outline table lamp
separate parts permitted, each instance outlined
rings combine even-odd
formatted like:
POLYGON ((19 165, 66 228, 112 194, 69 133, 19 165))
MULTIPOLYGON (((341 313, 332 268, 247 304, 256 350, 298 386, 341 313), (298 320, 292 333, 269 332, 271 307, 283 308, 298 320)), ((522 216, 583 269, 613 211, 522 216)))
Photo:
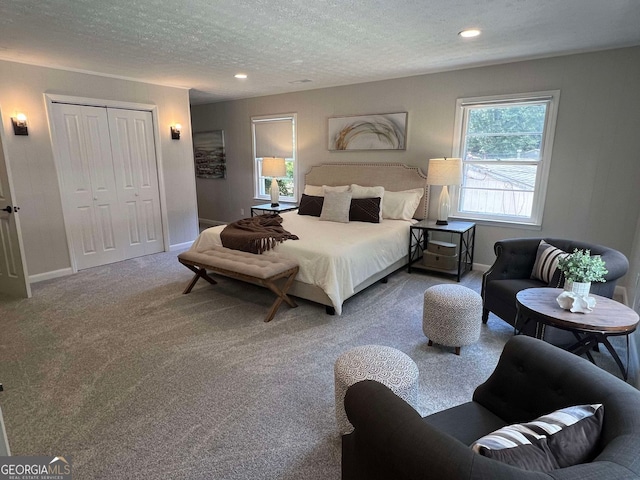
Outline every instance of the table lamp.
POLYGON ((430 159, 427 174, 427 185, 442 186, 438 204, 438 213, 436 225, 448 225, 448 218, 450 211, 450 199, 448 189, 449 185, 462 185, 462 160, 459 158, 444 158, 430 159))
POLYGON ((277 177, 286 177, 286 167, 284 158, 266 157, 262 161, 262 173, 263 177, 272 177, 270 192, 271 200, 271 206, 274 207, 279 206, 279 189, 277 181, 277 177))

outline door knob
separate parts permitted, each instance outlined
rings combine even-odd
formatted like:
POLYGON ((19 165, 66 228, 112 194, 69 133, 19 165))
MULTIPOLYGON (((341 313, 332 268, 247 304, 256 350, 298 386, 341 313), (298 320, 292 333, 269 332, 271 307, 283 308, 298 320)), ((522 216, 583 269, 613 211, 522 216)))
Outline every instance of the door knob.
POLYGON ((5 212, 12 213, 13 211, 13 210, 11 206, 8 206, 4 208, 3 207, 2 211, 7 211, 5 212))

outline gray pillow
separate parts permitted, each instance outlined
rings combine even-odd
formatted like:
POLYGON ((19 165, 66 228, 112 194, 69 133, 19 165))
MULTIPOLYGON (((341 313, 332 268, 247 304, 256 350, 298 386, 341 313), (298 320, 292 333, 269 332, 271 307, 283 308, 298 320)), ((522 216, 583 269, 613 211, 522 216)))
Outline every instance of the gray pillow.
POLYGON ((352 195, 350 191, 344 192, 338 192, 326 191, 320 217, 320 221, 328 221, 344 223, 349 223, 349 213, 352 195))

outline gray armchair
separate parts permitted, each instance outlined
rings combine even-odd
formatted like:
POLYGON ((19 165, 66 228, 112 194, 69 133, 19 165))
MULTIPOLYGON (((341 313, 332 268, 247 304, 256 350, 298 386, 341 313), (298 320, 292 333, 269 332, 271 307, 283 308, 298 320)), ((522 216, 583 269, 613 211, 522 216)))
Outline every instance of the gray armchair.
POLYGON ((508 341, 494 371, 486 382, 476 388, 472 401, 423 418, 407 403, 382 384, 369 380, 357 383, 348 389, 345 399, 345 409, 355 431, 342 437, 342 480, 418 479, 455 480, 609 479, 640 479, 640 391, 582 358, 542 341, 526 336, 515 336, 508 341), (530 420, 563 407, 601 402, 604 406, 604 419, 595 456, 591 462, 550 471, 546 473, 527 471, 477 454, 469 447, 475 440, 506 425, 530 420))
MULTIPOLYGON (((559 270, 549 284, 530 278, 536 258, 537 250, 541 238, 516 238, 495 242, 494 249, 497 258, 491 268, 484 274, 481 294, 483 301, 483 323, 487 322, 490 311, 509 324, 515 326, 516 314, 516 294, 523 289, 541 287, 562 287, 559 270)), ((612 298, 617 281, 621 277, 626 274, 629 264, 625 255, 618 251, 601 245, 556 238, 544 238, 546 242, 569 253, 576 249, 589 249, 593 255, 600 255, 609 273, 605 277, 606 283, 592 283, 591 293, 612 298)), ((549 326, 545 331, 545 340, 558 345, 574 343, 576 338, 570 333, 549 326)), ((528 323, 522 333, 533 336, 535 328, 533 321, 528 323)))

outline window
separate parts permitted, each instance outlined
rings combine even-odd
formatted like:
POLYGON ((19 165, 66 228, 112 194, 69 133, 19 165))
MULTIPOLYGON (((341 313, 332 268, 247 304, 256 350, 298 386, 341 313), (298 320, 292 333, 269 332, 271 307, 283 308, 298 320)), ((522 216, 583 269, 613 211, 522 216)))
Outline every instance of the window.
POLYGON ((254 174, 255 198, 270 199, 269 194, 272 178, 262 176, 262 160, 266 157, 276 157, 285 159, 286 171, 286 177, 278 179, 281 201, 295 202, 297 198, 296 165, 296 114, 285 114, 287 115, 252 117, 252 130, 254 161, 254 174))
POLYGON ((457 103, 454 145, 454 156, 459 156, 463 162, 463 183, 456 191, 457 206, 455 216, 472 219, 535 225, 541 225, 554 133, 559 91, 551 91, 507 96, 459 99, 457 103))

